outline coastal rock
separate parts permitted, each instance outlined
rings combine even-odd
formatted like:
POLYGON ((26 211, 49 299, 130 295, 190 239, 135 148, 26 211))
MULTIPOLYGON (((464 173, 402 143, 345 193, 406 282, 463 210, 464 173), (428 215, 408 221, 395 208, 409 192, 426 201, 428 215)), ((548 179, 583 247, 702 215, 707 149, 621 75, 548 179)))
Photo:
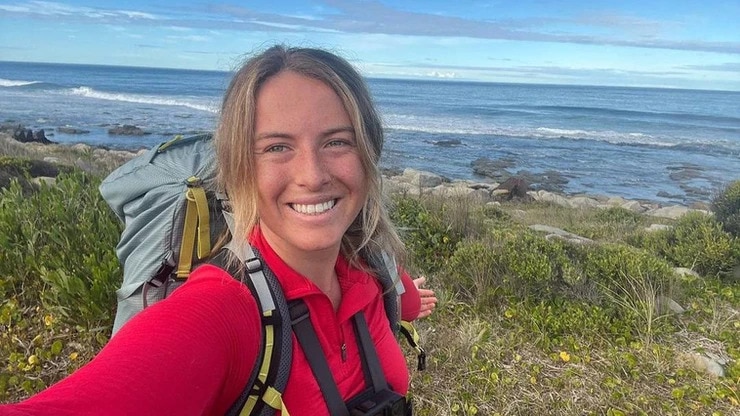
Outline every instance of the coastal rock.
POLYGON ((571 233, 555 227, 544 225, 539 224, 535 224, 528 227, 534 231, 543 232, 547 234, 545 237, 547 240, 558 239, 568 242, 576 244, 589 244, 593 243, 593 240, 571 233))
POLYGON ((677 219, 684 215, 692 210, 687 207, 678 205, 674 205, 650 210, 645 213, 651 216, 672 219, 677 219))
POLYGON ((56 131, 60 133, 69 134, 87 134, 91 131, 67 126, 61 126, 56 128, 56 131))
POLYGON ((56 184, 56 177, 36 177, 31 179, 31 183, 37 186, 45 185, 48 186, 52 186, 56 184))
POLYGON ((571 207, 568 199, 561 195, 547 191, 543 190, 537 191, 531 191, 527 193, 536 201, 553 203, 562 206, 567 207, 571 207))
POLYGON ((528 193, 529 189, 529 185, 525 179, 517 177, 511 177, 506 180, 493 190, 493 195, 497 195, 497 191, 507 191, 504 193, 499 193, 499 195, 504 195, 506 200, 511 200, 514 198, 520 199, 524 199, 529 198, 528 193))
POLYGON ((38 130, 35 132, 31 129, 27 129, 20 125, 18 125, 14 130, 13 134, 13 138, 17 141, 25 143, 32 143, 51 144, 54 143, 46 138, 45 133, 43 129, 38 130))
POLYGON ((680 314, 685 312, 685 310, 682 306, 672 299, 666 296, 662 296, 662 295, 657 298, 657 302, 656 307, 658 313, 663 314, 667 314, 671 313, 676 314, 680 314))
POLYGON ((502 182, 509 178, 511 175, 506 169, 516 166, 516 160, 508 158, 503 158, 495 161, 485 157, 483 158, 479 158, 471 162, 471 166, 475 174, 493 179, 498 182, 502 182))
POLYGON ((645 228, 645 231, 650 232, 661 231, 668 230, 672 228, 670 225, 662 224, 651 224, 650 226, 645 228))
POLYGON ((695 271, 691 269, 682 267, 676 267, 678 268, 674 268, 674 272, 677 276, 682 277, 691 276, 696 278, 700 277, 698 273, 695 271))
POLYGON ((693 352, 695 353, 684 354, 684 357, 688 363, 690 365, 698 371, 702 371, 710 375, 717 377, 724 377, 725 372, 724 371, 723 364, 711 357, 707 355, 693 352))
POLYGON ((450 140, 442 140, 434 142, 432 143, 436 146, 445 147, 450 147, 461 146, 462 144, 461 140, 456 139, 452 139, 450 140))
POLYGON ((446 182, 447 180, 441 176, 428 172, 408 168, 403 171, 402 176, 395 178, 399 182, 406 183, 423 188, 432 188, 446 182))
POLYGON ((644 205, 637 201, 627 201, 620 205, 619 204, 620 207, 636 213, 642 213, 646 211, 647 211, 647 209, 644 205))
POLYGON ((601 204, 596 200, 592 198, 588 197, 581 196, 577 196, 569 199, 569 204, 572 208, 581 209, 600 208, 601 204))
POLYGON ((121 125, 123 126, 118 126, 108 129, 108 135, 126 135, 141 136, 147 134, 144 130, 136 126, 132 125, 121 125))
POLYGON ((431 190, 432 195, 448 198, 471 198, 479 201, 486 202, 490 201, 491 195, 489 191, 485 189, 476 189, 469 186, 469 184, 463 181, 457 181, 455 182, 442 184, 435 187, 431 190))

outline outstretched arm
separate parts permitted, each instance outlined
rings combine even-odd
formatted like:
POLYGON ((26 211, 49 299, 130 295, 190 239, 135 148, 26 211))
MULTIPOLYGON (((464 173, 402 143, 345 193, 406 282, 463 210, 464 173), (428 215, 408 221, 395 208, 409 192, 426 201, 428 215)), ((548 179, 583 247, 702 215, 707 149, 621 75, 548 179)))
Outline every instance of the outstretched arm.
POLYGON ((411 276, 404 270, 401 270, 401 280, 404 286, 405 290, 401 297, 401 318, 406 321, 413 321, 417 319, 428 317, 433 311, 436 305, 437 299, 433 290, 421 288, 427 279, 423 276, 412 280, 411 276))

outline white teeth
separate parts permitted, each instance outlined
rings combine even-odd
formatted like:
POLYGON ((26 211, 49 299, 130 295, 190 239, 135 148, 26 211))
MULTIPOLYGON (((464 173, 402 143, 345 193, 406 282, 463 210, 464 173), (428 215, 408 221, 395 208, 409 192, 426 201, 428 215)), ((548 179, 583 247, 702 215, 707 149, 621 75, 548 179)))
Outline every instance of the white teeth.
POLYGON ((292 204, 292 208, 299 213, 312 215, 316 214, 320 214, 332 208, 335 204, 335 200, 331 200, 326 202, 317 204, 310 205, 300 204, 292 204))

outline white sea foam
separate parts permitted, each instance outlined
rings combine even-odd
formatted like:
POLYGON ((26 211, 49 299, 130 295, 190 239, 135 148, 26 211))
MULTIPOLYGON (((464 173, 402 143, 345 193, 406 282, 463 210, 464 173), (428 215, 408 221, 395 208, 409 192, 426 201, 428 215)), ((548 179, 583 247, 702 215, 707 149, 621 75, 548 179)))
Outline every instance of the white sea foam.
POLYGON ((0 87, 14 87, 30 85, 39 83, 42 81, 32 81, 14 80, 4 79, 0 78, 0 87))
POLYGON ((201 111, 213 113, 217 113, 219 109, 214 105, 207 105, 202 103, 178 99, 146 95, 111 93, 99 91, 92 88, 83 86, 81 87, 65 90, 67 94, 103 100, 125 102, 147 104, 170 106, 180 106, 190 108, 201 111))
POLYGON ((436 118, 401 115, 390 115, 385 117, 386 127, 391 129, 412 132, 422 132, 434 134, 476 135, 489 135, 522 138, 549 139, 564 139, 607 142, 612 144, 645 145, 668 147, 698 142, 698 138, 682 140, 675 137, 660 137, 641 132, 620 132, 609 130, 563 129, 561 128, 501 125, 489 121, 451 118, 436 118))

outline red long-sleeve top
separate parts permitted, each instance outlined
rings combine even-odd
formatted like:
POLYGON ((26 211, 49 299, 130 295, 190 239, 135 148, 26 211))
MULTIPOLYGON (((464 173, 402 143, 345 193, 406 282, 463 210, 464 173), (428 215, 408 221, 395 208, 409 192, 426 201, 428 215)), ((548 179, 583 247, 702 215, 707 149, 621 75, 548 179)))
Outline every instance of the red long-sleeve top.
MULTIPOLYGON (((144 310, 123 327, 91 362, 60 382, 22 402, 0 406, 0 415, 222 415, 229 409, 245 386, 258 355, 261 329, 258 308, 248 288, 219 268, 205 264, 193 271, 187 282, 166 299, 144 310)), ((330 300, 308 279, 286 266, 257 231, 251 240, 278 279, 288 300, 303 298, 309 310, 310 318, 342 397, 347 400, 359 393, 366 387, 351 318, 357 311, 363 311, 389 385, 397 392, 406 395, 409 377, 404 358, 385 315, 380 285, 372 276, 351 266, 340 254, 335 265, 342 291, 341 303, 335 312, 330 300)), ((300 345, 293 335, 293 356, 290 376, 283 397, 287 410, 293 415, 328 415, 327 407, 300 345)), ((418 315, 420 303, 418 292, 406 273, 402 277, 407 292, 402 298, 403 319, 411 320, 418 315)))

